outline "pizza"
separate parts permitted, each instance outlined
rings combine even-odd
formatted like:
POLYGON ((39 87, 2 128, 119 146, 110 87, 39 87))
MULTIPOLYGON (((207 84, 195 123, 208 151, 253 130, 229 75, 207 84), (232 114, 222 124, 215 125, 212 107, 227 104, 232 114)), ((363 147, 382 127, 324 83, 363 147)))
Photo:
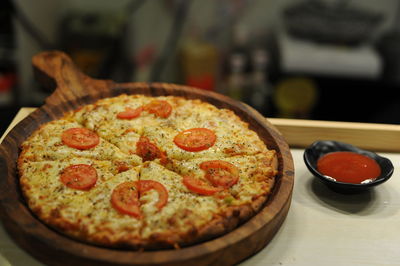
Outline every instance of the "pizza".
POLYGON ((249 126, 230 110, 218 108, 206 102, 173 96, 152 97, 143 95, 124 95, 106 98, 64 114, 62 118, 45 123, 22 143, 18 164, 20 186, 27 203, 33 214, 50 227, 74 239, 100 246, 125 248, 137 250, 178 248, 214 238, 232 230, 256 214, 267 200, 274 186, 278 163, 276 151, 270 149, 249 126))

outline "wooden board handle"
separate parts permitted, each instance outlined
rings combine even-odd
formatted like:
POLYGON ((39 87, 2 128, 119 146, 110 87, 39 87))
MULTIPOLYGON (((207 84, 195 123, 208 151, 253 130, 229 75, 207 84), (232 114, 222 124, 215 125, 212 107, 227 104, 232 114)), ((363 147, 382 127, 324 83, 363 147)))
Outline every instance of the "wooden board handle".
POLYGON ((44 86, 54 91, 46 100, 46 105, 57 105, 61 103, 74 100, 89 95, 95 95, 98 93, 104 92, 113 87, 114 82, 107 80, 97 80, 89 77, 80 71, 69 56, 60 51, 47 51, 37 54, 32 58, 32 62, 36 79, 44 86))

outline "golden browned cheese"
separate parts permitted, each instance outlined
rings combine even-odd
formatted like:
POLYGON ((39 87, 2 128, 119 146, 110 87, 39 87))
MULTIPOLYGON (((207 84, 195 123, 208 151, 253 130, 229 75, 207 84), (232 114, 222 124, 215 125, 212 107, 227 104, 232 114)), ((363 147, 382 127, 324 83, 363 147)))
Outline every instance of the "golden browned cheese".
POLYGON ((18 160, 21 188, 29 206, 38 218, 62 233, 86 242, 111 247, 125 247, 133 249, 151 249, 170 248, 188 245, 209 239, 228 232, 258 212, 273 188, 277 171, 276 152, 268 149, 256 133, 248 128, 248 124, 242 120, 231 111, 226 109, 219 109, 212 105, 198 100, 190 100, 175 96, 151 97, 140 95, 121 95, 117 97, 103 99, 73 112, 68 113, 62 118, 43 125, 30 136, 22 145, 22 150, 18 160), (238 181, 233 185, 213 195, 201 195, 188 189, 182 181, 185 175, 204 180, 204 170, 199 166, 203 161, 220 160, 235 166, 238 172, 238 181), (118 212, 111 203, 111 196, 114 188, 125 181, 153 180, 161 184, 168 192, 168 201, 161 209, 156 206, 160 195, 154 190, 149 190, 140 194, 140 218, 118 212), (79 190, 66 186, 59 178, 66 167, 76 164, 85 164, 96 168, 98 180, 94 186, 86 190, 79 190), (216 139, 212 146, 200 151, 188 151, 178 147, 173 139, 180 132, 192 128, 206 128, 214 132, 216 139), (76 127, 89 129, 95 132, 100 138, 99 144, 92 148, 83 150, 70 147, 63 142, 62 134, 65 130, 76 127), (116 116, 128 108, 135 109, 150 103, 155 99, 168 102, 172 109, 168 117, 161 117, 145 110, 133 119, 120 119, 116 116), (159 149, 166 158, 155 158, 143 160, 138 152, 137 143, 143 136, 159 149))

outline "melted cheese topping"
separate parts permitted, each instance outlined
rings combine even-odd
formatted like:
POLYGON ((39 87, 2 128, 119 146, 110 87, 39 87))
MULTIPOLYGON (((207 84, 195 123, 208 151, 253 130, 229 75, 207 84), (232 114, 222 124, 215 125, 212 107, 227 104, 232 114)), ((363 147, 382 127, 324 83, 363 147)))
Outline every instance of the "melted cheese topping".
MULTIPOLYGON (((238 168, 239 172, 239 178, 238 183, 229 188, 226 194, 220 198, 224 202, 219 202, 219 204, 230 206, 240 205, 250 203, 257 197, 268 194, 273 186, 274 177, 277 173, 272 161, 276 159, 275 151, 268 151, 268 152, 255 155, 240 156, 236 156, 220 159, 232 164, 238 168)), ((200 179, 204 179, 205 171, 200 168, 200 163, 214 159, 210 158, 202 158, 183 161, 174 160, 167 165, 168 168, 177 173, 183 176, 188 175, 193 176, 200 179)))
MULTIPOLYGON (((188 160, 196 158, 213 158, 217 159, 230 157, 236 155, 256 154, 267 151, 265 145, 261 142, 256 134, 250 133, 247 134, 243 131, 224 130, 220 129, 216 130, 212 129, 216 135, 216 143, 208 149, 197 152, 192 152, 184 150, 175 145, 173 141, 175 136, 181 132, 169 127, 161 125, 156 127, 146 127, 142 133, 158 146, 163 148, 167 153, 167 156, 172 159, 181 160, 188 160)), ((197 124, 193 123, 191 126, 185 129, 195 128, 197 124)))
POLYGON ((150 162, 142 167, 140 175, 141 180, 154 180, 164 185, 168 191, 168 202, 166 206, 159 211, 154 206, 158 199, 158 194, 152 190, 140 196, 142 203, 141 208, 145 217, 146 225, 142 232, 143 238, 149 238, 154 234, 164 233, 173 234, 178 234, 185 233, 196 227, 204 226, 208 222, 212 220, 213 216, 218 210, 218 206, 216 201, 213 197, 197 196, 192 193, 185 187, 181 181, 182 177, 176 173, 168 170, 156 163, 150 162))
POLYGON ((100 137, 100 143, 93 148, 85 150, 81 150, 70 147, 64 144, 61 138, 62 133, 66 130, 72 128, 79 128, 83 126, 75 122, 71 122, 65 119, 59 119, 51 122, 43 126, 22 144, 22 147, 25 159, 32 161, 53 160, 63 159, 73 157, 79 157, 94 158, 100 160, 128 160, 137 165, 141 164, 141 157, 134 155, 129 156, 129 157, 114 145, 100 137))
POLYGON ((274 151, 269 151, 263 142, 254 131, 249 130, 248 124, 244 122, 230 110, 219 109, 208 103, 171 96, 157 97, 157 99, 166 101, 173 107, 169 117, 161 118, 144 110, 139 117, 131 119, 118 119, 117 114, 127 108, 138 108, 156 99, 142 95, 122 96, 104 99, 84 107, 77 111, 68 113, 63 118, 45 124, 32 134, 22 145, 22 150, 18 163, 21 187, 29 206, 39 218, 62 232, 85 241, 107 246, 128 246, 132 248, 170 246, 191 243, 232 229, 235 223, 229 224, 233 219, 232 208, 250 208, 255 200, 268 194, 273 186, 276 173, 276 155, 274 151), (239 182, 226 191, 215 196, 203 196, 190 191, 182 182, 183 175, 204 176, 204 171, 199 168, 199 164, 210 159, 220 159, 234 164, 239 170, 239 182), (142 218, 137 218, 121 213, 114 209, 110 201, 113 189, 124 181, 153 180, 162 184, 168 190, 168 202, 160 211, 155 205, 158 201, 158 193, 154 190, 150 190, 140 195, 142 218), (98 176, 97 184, 88 191, 77 190, 65 186, 59 179, 63 169, 73 164, 89 164, 96 169, 98 176), (179 132, 192 128, 207 128, 214 131, 217 137, 215 144, 208 149, 198 152, 185 151, 175 145, 173 139, 179 132), (84 127, 96 132, 101 140, 96 147, 86 150, 80 150, 64 145, 60 137, 65 130, 73 127, 84 127), (159 159, 143 163, 141 158, 136 155, 136 144, 141 136, 145 136, 168 156, 167 165, 159 159))
POLYGON ((77 157, 58 161, 26 162, 20 165, 21 178, 20 180, 23 191, 28 201, 30 208, 35 212, 44 220, 59 229, 73 235, 86 235, 89 241, 97 242, 99 237, 98 232, 106 230, 111 230, 117 232, 121 232, 120 228, 125 228, 125 234, 129 234, 129 238, 135 238, 139 237, 139 230, 142 224, 141 220, 133 219, 126 215, 122 215, 112 208, 110 208, 110 197, 113 190, 118 184, 127 181, 134 181, 139 179, 139 168, 134 168, 119 174, 116 173, 116 168, 110 161, 99 161, 86 158, 81 158, 77 157), (98 179, 95 186, 87 191, 78 190, 66 187, 60 180, 60 173, 67 167, 74 164, 88 164, 94 167, 97 171, 98 179))

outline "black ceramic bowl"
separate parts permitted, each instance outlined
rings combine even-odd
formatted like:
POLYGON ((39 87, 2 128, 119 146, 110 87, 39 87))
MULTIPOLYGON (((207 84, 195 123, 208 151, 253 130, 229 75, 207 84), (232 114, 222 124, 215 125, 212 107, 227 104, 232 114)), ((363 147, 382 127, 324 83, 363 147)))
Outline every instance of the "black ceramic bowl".
POLYGON ((388 180, 392 176, 394 169, 393 165, 389 159, 380 156, 375 153, 358 148, 352 145, 336 141, 325 140, 323 141, 317 141, 304 150, 304 162, 312 174, 318 178, 330 188, 336 192, 345 193, 356 193, 361 192, 372 187, 380 184, 388 180), (345 151, 354 152, 372 158, 378 163, 381 169, 381 175, 373 181, 360 184, 346 183, 337 181, 324 175, 317 171, 317 163, 318 159, 328 153, 336 152, 339 151, 345 151))

